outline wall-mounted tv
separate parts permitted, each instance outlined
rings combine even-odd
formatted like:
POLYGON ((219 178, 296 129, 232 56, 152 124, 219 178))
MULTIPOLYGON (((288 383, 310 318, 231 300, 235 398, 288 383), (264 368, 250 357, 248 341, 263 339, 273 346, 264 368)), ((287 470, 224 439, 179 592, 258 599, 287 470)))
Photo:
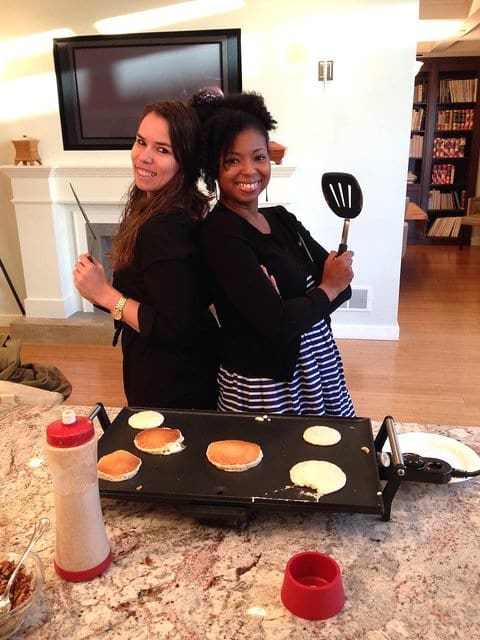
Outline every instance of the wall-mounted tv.
POLYGON ((54 39, 54 58, 64 150, 96 150, 127 149, 132 146, 140 114, 146 105, 162 99, 175 99, 187 101, 196 90, 211 86, 220 87, 225 94, 242 91, 241 62, 241 29, 217 29, 213 30, 82 36, 54 39))

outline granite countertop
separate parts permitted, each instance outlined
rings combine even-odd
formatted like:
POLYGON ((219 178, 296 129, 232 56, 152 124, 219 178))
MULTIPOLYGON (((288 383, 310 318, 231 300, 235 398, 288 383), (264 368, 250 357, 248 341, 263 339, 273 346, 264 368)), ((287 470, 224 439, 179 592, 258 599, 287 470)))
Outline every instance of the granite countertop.
MULTIPOLYGON (((238 529, 218 528, 200 523, 169 508, 145 503, 101 500, 107 532, 113 551, 113 562, 103 575, 85 584, 62 581, 53 570, 54 526, 36 545, 46 569, 44 593, 14 638, 34 639, 157 640, 270 640, 326 638, 330 640, 401 640, 405 639, 446 640, 477 637, 480 619, 477 597, 480 568, 480 487, 478 478, 447 485, 435 485, 404 482, 393 501, 391 520, 385 523, 377 515, 332 513, 300 514, 262 513, 238 529), (340 564, 347 599, 343 611, 330 620, 311 622, 295 617, 282 606, 280 592, 286 561, 294 554, 310 548, 329 554, 340 564)), ((26 405, 0 406, 0 494, 1 548, 21 551, 37 517, 47 515, 54 522, 53 496, 43 446, 45 426, 61 416, 62 406, 49 408, 26 405)), ((480 429, 406 424, 398 424, 398 431, 428 431, 451 436, 480 452, 480 429)), ((88 415, 92 407, 76 407, 77 415, 88 415)), ((118 407, 106 409, 112 419, 119 413, 118 407)))

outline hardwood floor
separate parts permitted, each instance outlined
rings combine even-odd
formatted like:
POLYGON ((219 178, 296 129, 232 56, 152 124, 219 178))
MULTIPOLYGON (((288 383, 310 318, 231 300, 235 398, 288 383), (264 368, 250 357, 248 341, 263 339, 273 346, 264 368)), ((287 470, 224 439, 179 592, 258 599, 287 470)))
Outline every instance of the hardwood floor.
POLYGON ((343 357, 347 380, 358 413, 377 420, 391 414, 397 421, 480 426, 480 247, 468 247, 461 251, 455 246, 431 246, 413 245, 408 247, 402 265, 399 312, 400 341, 338 341, 343 357))
MULTIPOLYGON (((344 362, 347 380, 358 414, 379 421, 386 415, 392 415, 397 421, 408 422, 480 426, 480 247, 466 247, 461 251, 455 246, 433 246, 411 245, 407 250, 402 266, 399 314, 400 338, 399 342, 389 341, 338 340, 344 362)), ((126 404, 122 386, 120 349, 106 346, 32 344, 23 343, 22 362, 36 361, 56 365, 73 384, 73 392, 67 403, 92 406, 99 400, 107 406, 122 406, 126 404)))

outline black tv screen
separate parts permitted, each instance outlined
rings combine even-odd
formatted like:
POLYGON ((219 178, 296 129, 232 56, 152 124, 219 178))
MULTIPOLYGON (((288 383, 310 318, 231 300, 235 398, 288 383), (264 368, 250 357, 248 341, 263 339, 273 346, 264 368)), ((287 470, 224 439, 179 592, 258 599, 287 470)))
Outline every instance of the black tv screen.
POLYGON ((205 87, 220 87, 225 94, 242 91, 240 29, 215 30, 88 36, 54 39, 54 57, 64 150, 94 150, 127 149, 132 146, 141 112, 147 104, 166 99, 188 101, 194 92, 205 87))

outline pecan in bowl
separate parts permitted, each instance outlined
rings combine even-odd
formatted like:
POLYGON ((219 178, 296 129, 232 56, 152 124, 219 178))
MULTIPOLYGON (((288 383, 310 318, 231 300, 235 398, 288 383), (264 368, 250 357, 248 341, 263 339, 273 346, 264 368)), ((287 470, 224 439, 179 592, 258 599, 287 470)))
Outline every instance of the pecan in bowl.
MULTIPOLYGON (((0 617, 0 640, 8 638, 19 628, 28 612, 41 592, 44 578, 44 570, 42 562, 36 554, 31 552, 20 569, 10 592, 10 598, 12 607, 8 613, 0 617)), ((0 594, 5 588, 8 580, 16 565, 22 556, 16 553, 4 553, 0 552, 0 594)))

